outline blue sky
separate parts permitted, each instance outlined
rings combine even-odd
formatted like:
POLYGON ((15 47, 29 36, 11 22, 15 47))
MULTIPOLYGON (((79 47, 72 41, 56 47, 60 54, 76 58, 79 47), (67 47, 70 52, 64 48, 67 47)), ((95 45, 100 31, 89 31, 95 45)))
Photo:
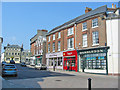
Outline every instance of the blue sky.
MULTIPOLYGON (((30 2, 3 2, 2 5, 2 35, 4 40, 3 45, 4 46, 8 45, 7 44, 7 43, 12 44, 17 44, 21 46, 23 42, 24 49, 30 49, 30 38, 31 38, 37 33, 37 29, 45 29, 49 31, 57 26, 58 26, 72 19, 85 13, 85 7, 89 7, 93 9, 94 9, 101 6, 106 5, 111 8, 112 6, 112 2, 75 2, 30 2)), ((118 5, 117 1, 116 4, 114 1, 114 4, 118 5)), ((2 52, 4 51, 3 49, 2 52)))

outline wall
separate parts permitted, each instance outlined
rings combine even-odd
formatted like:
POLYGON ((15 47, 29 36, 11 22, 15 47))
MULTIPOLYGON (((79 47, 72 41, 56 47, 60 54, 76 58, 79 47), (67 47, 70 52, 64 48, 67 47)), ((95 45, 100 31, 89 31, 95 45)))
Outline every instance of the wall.
POLYGON ((120 24, 120 18, 119 20, 117 19, 113 19, 111 20, 107 20, 106 23, 106 28, 107 32, 106 30, 107 34, 107 45, 111 47, 110 48, 108 51, 108 74, 116 74, 120 73, 119 71, 118 73, 118 58, 120 57, 118 57, 120 54, 118 52, 119 48, 118 50, 118 21, 120 24))

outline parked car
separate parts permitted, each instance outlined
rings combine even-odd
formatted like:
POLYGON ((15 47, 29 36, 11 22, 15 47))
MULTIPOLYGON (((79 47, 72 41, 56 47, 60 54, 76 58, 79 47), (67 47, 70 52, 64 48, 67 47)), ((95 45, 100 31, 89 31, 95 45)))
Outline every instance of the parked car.
POLYGON ((35 64, 35 69, 43 70, 47 70, 47 66, 44 64, 37 64, 36 66, 35 64))
POLYGON ((21 66, 24 66, 25 68, 26 65, 24 61, 23 63, 22 61, 21 66))
POLYGON ((2 69, 2 76, 11 75, 17 76, 17 67, 13 64, 5 64, 2 69))
POLYGON ((14 60, 10 60, 10 64, 15 64, 15 61, 14 60))
POLYGON ((6 62, 4 61, 2 61, 2 66, 6 64, 6 62))

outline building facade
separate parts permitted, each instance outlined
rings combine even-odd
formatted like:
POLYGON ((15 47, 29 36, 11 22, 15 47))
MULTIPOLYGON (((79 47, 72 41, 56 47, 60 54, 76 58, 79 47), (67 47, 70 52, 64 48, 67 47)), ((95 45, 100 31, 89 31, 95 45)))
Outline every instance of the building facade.
POLYGON ((37 34, 29 40, 32 42, 30 43, 32 56, 31 58, 31 62, 30 60, 31 64, 40 64, 41 63, 46 64, 45 56, 46 58, 45 53, 46 55, 46 35, 48 31, 46 30, 37 30, 37 34))
POLYGON ((120 25, 119 27, 120 23, 120 8, 119 8, 114 12, 116 13, 110 13, 106 19, 106 25, 107 39, 107 44, 110 48, 108 51, 108 66, 111 66, 109 67, 108 68, 108 74, 113 75, 120 75, 119 66, 119 54, 120 56, 119 49, 119 42, 118 44, 119 40, 119 33, 120 25))
MULTIPOLYGON (((94 10, 93 10, 90 8, 86 7, 85 14, 84 14, 69 21, 51 30, 47 35, 46 49, 47 55, 46 53, 46 59, 48 68, 52 68, 51 66, 57 65, 53 62, 55 62, 57 58, 52 56, 58 56, 55 54, 63 52, 63 56, 61 56, 61 60, 62 64, 61 68, 64 70, 69 70, 81 72, 93 73, 97 73, 108 74, 109 70, 108 68, 110 67, 108 64, 108 60, 107 56, 110 46, 107 45, 107 41, 106 22, 106 18, 108 17, 109 13, 115 13, 115 12, 117 8, 112 6, 112 8, 108 8, 106 5, 97 8, 94 10), (52 62, 54 64, 49 64, 52 62), (48 56, 50 56, 51 54, 51 57, 47 57, 48 56)), ((57 70, 57 67, 56 68, 57 70)))
POLYGON ((1 59, 1 51, 2 47, 3 39, 4 38, 0 37, 0 61, 1 59))
POLYGON ((21 62, 26 62, 24 63, 29 64, 30 60, 30 56, 31 56, 30 50, 23 50, 21 53, 21 62))
POLYGON ((4 53, 4 60, 8 63, 11 61, 9 60, 14 60, 16 64, 17 63, 20 63, 21 61, 21 53, 23 49, 23 44, 21 47, 17 45, 12 45, 8 44, 8 45, 4 47, 5 52, 4 53))

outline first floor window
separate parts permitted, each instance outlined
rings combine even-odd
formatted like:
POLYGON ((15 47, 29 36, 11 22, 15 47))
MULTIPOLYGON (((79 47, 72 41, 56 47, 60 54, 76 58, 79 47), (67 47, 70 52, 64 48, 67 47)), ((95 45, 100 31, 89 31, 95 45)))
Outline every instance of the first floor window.
POLYGON ((58 51, 60 51, 60 41, 58 41, 58 51))
POLYGON ((83 47, 87 47, 87 34, 84 34, 83 37, 83 47))
POLYGON ((93 45, 98 44, 99 44, 99 36, 98 31, 94 32, 92 34, 93 41, 93 45))
POLYGON ((68 38, 68 49, 73 49, 74 47, 74 38, 70 38, 69 40, 68 38))
POLYGON ((98 26, 98 18, 94 19, 92 21, 92 27, 94 27, 98 26))
POLYGON ((83 31, 87 29, 87 22, 83 22, 85 23, 82 23, 82 29, 83 31))
POLYGON ((69 28, 68 31, 68 36, 74 34, 74 28, 72 27, 73 28, 69 28))
POLYGON ((55 52, 55 43, 53 43, 53 52, 55 52))
POLYGON ((50 52, 50 44, 48 44, 48 52, 50 52))

